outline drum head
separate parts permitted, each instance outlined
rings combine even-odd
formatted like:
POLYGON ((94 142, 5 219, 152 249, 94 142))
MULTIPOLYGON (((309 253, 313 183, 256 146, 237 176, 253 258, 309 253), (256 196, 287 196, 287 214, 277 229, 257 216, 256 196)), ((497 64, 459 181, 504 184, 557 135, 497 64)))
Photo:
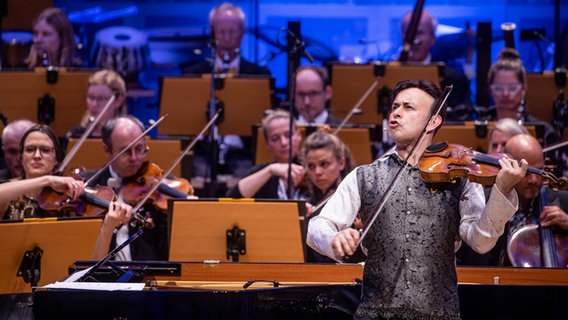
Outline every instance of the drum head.
POLYGON ((148 37, 144 32, 130 27, 120 27, 112 27, 100 30, 95 37, 95 43, 93 49, 93 55, 92 64, 99 68, 111 69, 121 73, 126 80, 134 80, 140 71, 148 67, 149 56, 148 37))

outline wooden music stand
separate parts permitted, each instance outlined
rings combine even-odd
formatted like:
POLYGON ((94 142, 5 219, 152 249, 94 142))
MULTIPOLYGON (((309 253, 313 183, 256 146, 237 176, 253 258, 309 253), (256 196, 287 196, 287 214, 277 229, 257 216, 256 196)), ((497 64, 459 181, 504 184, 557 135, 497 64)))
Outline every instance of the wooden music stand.
MULTIPOLYGON (((333 95, 330 102, 330 113, 336 117, 343 118, 347 115, 375 80, 374 69, 374 65, 344 64, 333 64, 331 67, 331 81, 333 88, 333 95)), ((386 72, 379 82, 375 90, 362 104, 360 108, 364 113, 351 117, 350 121, 356 123, 381 124, 384 115, 378 111, 378 98, 380 90, 386 87, 391 92, 397 82, 410 79, 428 79, 439 85, 440 84, 439 65, 402 65, 399 63, 388 63, 386 66, 386 72)), ((390 99, 390 94, 387 90, 387 98, 390 99)))
MULTIPOLYGON (((373 157, 371 144, 373 133, 376 129, 374 125, 368 125, 370 126, 358 127, 345 127, 340 130, 337 135, 349 148, 356 164, 365 164, 373 161, 373 157)), ((265 145, 266 141, 260 125, 257 124, 253 126, 253 154, 254 163, 257 164, 268 163, 274 161, 271 155, 266 149, 265 145)), ((298 125, 298 128, 302 137, 302 140, 305 140, 306 134, 306 127, 298 125)))
POLYGON ((561 87, 556 85, 554 77, 554 73, 550 71, 547 71, 541 74, 529 73, 527 75, 527 91, 525 96, 525 100, 528 114, 548 123, 552 123, 553 119, 553 105, 558 95, 560 90, 564 90, 565 98, 568 96, 568 86, 561 87))
POLYGON ((22 277, 16 276, 25 253, 38 247, 42 250, 40 279, 38 285, 42 286, 65 278, 68 274, 68 267, 76 260, 82 260, 91 259, 102 221, 102 217, 92 217, 94 218, 58 219, 45 218, 41 219, 27 219, 23 221, 0 221, 0 255, 3 259, 0 259, 0 294, 31 292, 31 285, 25 282, 22 277))
POLYGON ((238 255, 238 262, 304 262, 305 252, 305 201, 273 201, 246 199, 222 199, 192 200, 170 200, 168 206, 171 216, 169 261, 202 262, 206 260, 216 260, 226 262, 233 261, 226 256, 229 243, 246 243, 246 252, 238 255), (232 231, 235 226, 242 231, 235 237, 232 231))
MULTIPOLYGON (((160 135, 185 135, 196 136, 204 128, 208 121, 207 112, 209 107, 211 79, 209 74, 202 77, 192 77, 188 76, 176 77, 161 77, 160 82, 160 116, 168 114, 168 126, 159 126, 158 131, 160 135)), ((223 119, 218 126, 220 134, 234 134, 244 136, 250 135, 250 125, 263 118, 264 111, 272 107, 272 97, 274 89, 273 79, 265 76, 258 76, 248 77, 227 77, 217 81, 220 85, 216 90, 216 98, 224 103, 223 114, 223 119)))
MULTIPOLYGON (((488 151, 489 142, 491 129, 494 127, 495 122, 488 122, 487 124, 485 136, 478 136, 474 122, 467 122, 463 123, 452 123, 444 124, 436 134, 432 142, 435 143, 445 141, 452 143, 459 144, 477 151, 484 152, 484 153, 488 151)), ((529 133, 538 139, 537 135, 537 131, 534 125, 525 126, 529 133)))
MULTIPOLYGON (((95 170, 106 164, 108 160, 104 152, 102 140, 95 138, 90 138, 85 140, 83 145, 79 149, 68 165, 66 170, 72 170, 78 168, 84 168, 87 170, 95 170)), ((181 155, 181 140, 177 139, 152 139, 146 138, 145 142, 149 149, 147 156, 147 160, 157 164, 161 168, 165 170, 170 167, 175 160, 181 155)), ((181 177, 181 162, 171 171, 173 176, 181 177)), ((74 138, 70 138, 68 142, 67 153, 77 143, 78 139, 74 138)))
POLYGON ((53 84, 47 83, 45 68, 39 68, 34 71, 0 71, 0 94, 3 98, 1 110, 10 121, 17 119, 27 119, 38 122, 38 99, 47 94, 53 98, 55 103, 54 114, 54 121, 49 124, 59 136, 63 136, 73 127, 79 124, 86 110, 85 100, 88 76, 92 74, 92 70, 73 71, 60 68, 58 72, 57 82, 53 84))

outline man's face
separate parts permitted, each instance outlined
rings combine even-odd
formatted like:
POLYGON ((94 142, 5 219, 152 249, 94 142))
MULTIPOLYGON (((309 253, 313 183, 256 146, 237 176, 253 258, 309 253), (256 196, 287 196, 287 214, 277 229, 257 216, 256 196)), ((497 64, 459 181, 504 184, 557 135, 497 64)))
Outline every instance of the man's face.
POLYGON ((12 177, 17 177, 21 176, 23 170, 20 157, 20 145, 21 136, 17 136, 13 133, 9 133, 4 136, 4 140, 2 142, 2 149, 4 153, 5 161, 7 167, 12 177))
POLYGON ((296 86, 295 103, 297 111, 303 118, 309 122, 318 116, 324 111, 327 100, 331 98, 331 89, 325 86, 320 77, 315 71, 307 69, 297 74, 296 79, 296 86))
MULTIPOLYGON (((122 178, 130 177, 136 174, 139 170, 144 162, 147 151, 143 137, 127 151, 115 160, 112 164, 112 169, 122 178)), ((109 160, 125 148, 134 140, 142 134, 141 128, 136 124, 130 120, 126 119, 120 119, 117 123, 110 139, 111 143, 110 147, 105 145, 105 151, 109 160)))
POLYGON ((222 58, 226 51, 229 55, 231 60, 235 58, 237 54, 237 51, 240 47, 243 36, 244 35, 243 24, 236 12, 231 10, 217 12, 212 21, 212 28, 215 35, 215 39, 217 42, 217 54, 222 58))
POLYGON ((400 91, 394 99, 391 112, 389 116, 388 134, 397 145, 402 146, 413 145, 421 133, 430 117, 431 111, 431 107, 434 102, 434 98, 425 92, 417 88, 411 88, 400 91))
MULTIPOLYGON (((418 25, 416 32, 415 38, 410 50, 408 59, 409 61, 422 62, 429 56, 430 50, 434 45, 436 40, 434 27, 433 22, 431 17, 423 14, 418 25)), ((410 23, 410 17, 405 17, 405 24, 403 24, 402 32, 403 32, 402 36, 404 40, 408 27, 410 23)))

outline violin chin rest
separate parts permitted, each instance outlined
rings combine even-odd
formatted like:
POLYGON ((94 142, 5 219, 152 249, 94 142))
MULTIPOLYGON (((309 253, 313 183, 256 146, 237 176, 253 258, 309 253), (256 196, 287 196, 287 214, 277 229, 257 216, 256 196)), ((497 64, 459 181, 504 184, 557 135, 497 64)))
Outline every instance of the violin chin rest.
POLYGON ((442 141, 444 142, 441 142, 434 144, 431 145, 426 148, 426 152, 430 152, 434 153, 442 151, 447 148, 448 144, 448 142, 446 141, 442 141))

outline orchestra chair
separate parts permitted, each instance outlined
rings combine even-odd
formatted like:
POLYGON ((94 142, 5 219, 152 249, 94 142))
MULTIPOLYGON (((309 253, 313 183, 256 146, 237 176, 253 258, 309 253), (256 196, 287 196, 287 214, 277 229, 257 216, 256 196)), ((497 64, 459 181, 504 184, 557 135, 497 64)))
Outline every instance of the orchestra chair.
MULTIPOLYGON (((563 90, 566 100, 568 97, 568 88, 565 74, 558 74, 559 78, 564 77, 564 85, 560 86, 555 79, 555 74, 551 71, 546 71, 543 73, 527 73, 527 91, 525 97, 525 101, 527 109, 527 113, 541 120, 553 124, 553 106, 559 94, 560 90, 563 90)), ((568 118, 564 120, 568 123, 568 118)))

